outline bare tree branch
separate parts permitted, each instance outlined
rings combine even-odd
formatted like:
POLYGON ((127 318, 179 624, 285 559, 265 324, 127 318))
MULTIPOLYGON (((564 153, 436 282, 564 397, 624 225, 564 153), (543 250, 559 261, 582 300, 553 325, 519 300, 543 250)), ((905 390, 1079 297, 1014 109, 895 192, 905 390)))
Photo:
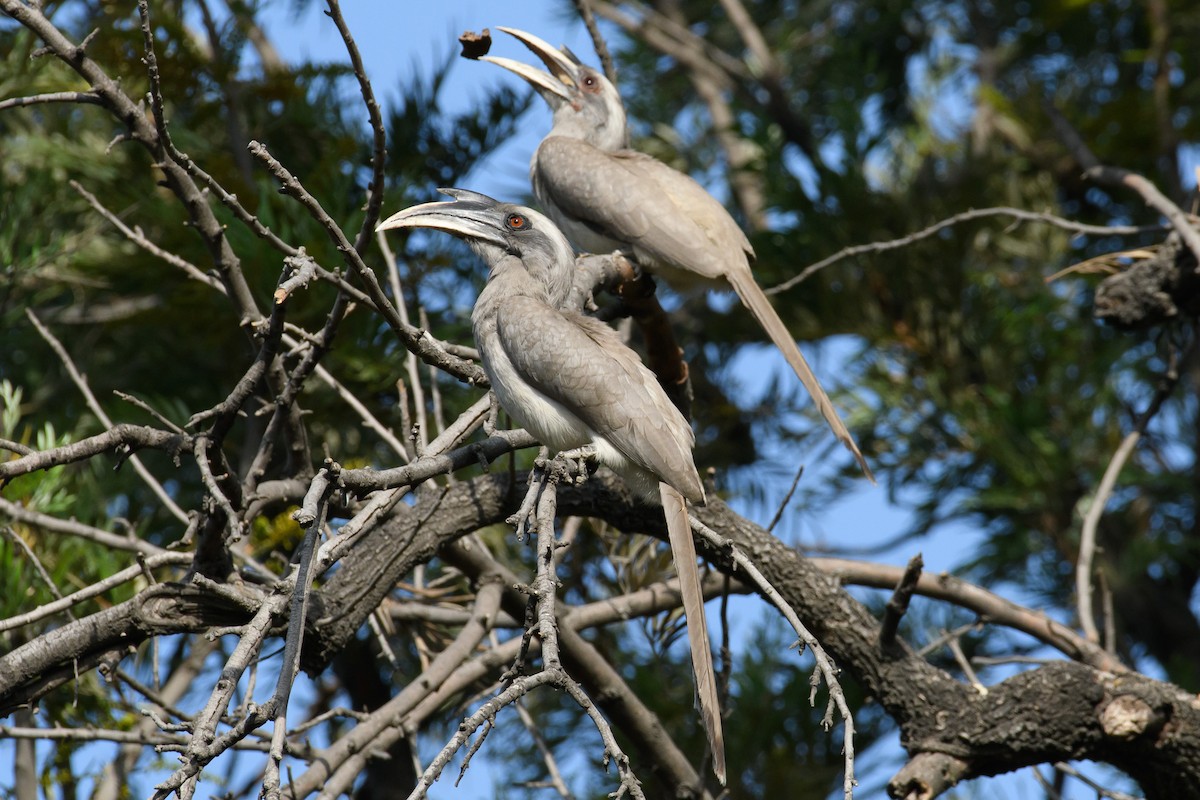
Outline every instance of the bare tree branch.
POLYGON ((775 286, 765 290, 768 295, 778 294, 799 284, 817 272, 843 259, 868 254, 874 254, 904 247, 935 235, 946 228, 977 219, 995 216, 1007 216, 1018 220, 1044 223, 1075 233, 1101 236, 1122 235, 1136 235, 1163 229, 1156 226, 1098 226, 1075 222, 1052 214, 1005 207, 974 209, 951 216, 921 230, 897 239, 847 247, 801 270, 798 274, 775 286))
POLYGON ((174 457, 184 448, 191 446, 191 437, 185 436, 148 427, 129 424, 119 424, 111 427, 103 433, 63 446, 33 453, 19 458, 0 463, 0 481, 65 464, 86 460, 99 454, 115 450, 122 450, 126 453, 139 449, 148 448, 166 451, 174 457))
POLYGON ((1177 366, 1179 361, 1186 361, 1193 350, 1200 327, 1196 327, 1188 350, 1177 358, 1173 352, 1166 371, 1156 392, 1145 411, 1138 417, 1133 428, 1124 438, 1108 464, 1085 515, 1081 528, 1079 550, 1075 573, 1076 599, 1081 625, 1089 643, 1101 642, 1093 611, 1091 579, 1096 542, 1096 534, 1100 519, 1115 486, 1119 473, 1149 425, 1174 390, 1180 378, 1177 366))
MULTIPOLYGON (((89 408, 106 428, 110 429, 114 427, 112 420, 107 415, 92 392, 85 376, 80 373, 64 347, 42 323, 31 309, 26 309, 26 315, 42 337, 51 347, 67 370, 69 375, 83 396, 89 408)), ((161 484, 142 463, 137 454, 130 454, 129 459, 134 469, 168 511, 180 521, 186 524, 188 520, 187 516, 168 494, 161 484)))
POLYGON ((8 109, 41 104, 64 103, 70 103, 103 105, 101 98, 93 92, 51 92, 31 96, 11 98, 0 101, 0 112, 8 109))

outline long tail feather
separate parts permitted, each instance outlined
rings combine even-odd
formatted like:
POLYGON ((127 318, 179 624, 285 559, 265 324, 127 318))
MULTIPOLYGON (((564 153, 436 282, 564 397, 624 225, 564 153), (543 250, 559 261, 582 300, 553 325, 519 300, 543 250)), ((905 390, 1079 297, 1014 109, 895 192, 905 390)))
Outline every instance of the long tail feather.
POLYGON ((684 497, 676 490, 665 483, 660 483, 660 494, 666 518, 673 558, 679 576, 700 712, 713 756, 713 771, 721 784, 726 785, 726 766, 722 725, 716 679, 704 609, 704 603, 696 552, 688 517, 684 497))
POLYGON ((871 470, 853 438, 839 416, 836 409, 811 370, 791 335, 761 289, 755 282, 749 270, 731 270, 727 277, 744 305, 748 308, 775 345, 782 353, 815 402, 820 412, 837 437, 854 456, 866 476, 874 483, 875 479, 871 470))

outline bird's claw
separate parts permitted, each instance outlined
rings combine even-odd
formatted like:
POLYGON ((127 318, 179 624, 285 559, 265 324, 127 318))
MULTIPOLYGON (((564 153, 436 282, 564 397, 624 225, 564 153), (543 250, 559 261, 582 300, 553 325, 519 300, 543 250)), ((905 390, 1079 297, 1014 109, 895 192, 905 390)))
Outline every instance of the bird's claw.
POLYGON ((593 445, 587 445, 573 450, 560 452, 547 466, 548 472, 551 479, 558 483, 581 485, 598 468, 597 451, 593 445))

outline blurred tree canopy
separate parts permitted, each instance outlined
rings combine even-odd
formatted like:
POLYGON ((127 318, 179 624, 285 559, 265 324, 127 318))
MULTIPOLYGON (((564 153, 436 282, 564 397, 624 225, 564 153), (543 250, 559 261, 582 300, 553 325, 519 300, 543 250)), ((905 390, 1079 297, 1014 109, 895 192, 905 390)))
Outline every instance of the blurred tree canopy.
MULTIPOLYGON (((1180 273, 1196 264, 1140 190, 1094 170, 1101 165, 1140 175, 1195 221, 1200 149, 1200 6, 1186 0, 1046 0, 945 2, 592 0, 615 60, 636 146, 700 178, 740 216, 757 251, 756 275, 799 340, 831 343, 823 377, 892 501, 913 512, 902 552, 919 551, 922 536, 953 520, 985 534, 958 574, 985 587, 1012 587, 1019 599, 1077 628, 1076 567, 1084 522, 1115 453, 1132 430, 1141 434, 1097 525, 1093 583, 1097 621, 1116 636, 1105 644, 1130 667, 1200 692, 1200 558, 1196 322, 1183 277, 1174 315, 1116 326, 1097 318, 1096 288, 1158 260, 1180 273)), ((139 145, 93 89, 24 25, 0 16, 0 440, 40 452, 105 431, 32 316, 53 331, 114 421, 158 425, 146 410, 113 394, 126 391, 178 426, 225 399, 260 351, 263 333, 218 291, 152 253, 96 210, 100 204, 140 238, 211 274, 211 249, 166 181, 158 155, 139 145), (26 106, 12 100, 50 93, 83 93, 26 106)), ((351 234, 364 222, 375 150, 353 69, 345 62, 285 63, 256 3, 151 3, 165 120, 175 145, 274 234, 333 271, 343 251, 246 148, 257 140, 315 196, 332 221, 351 234)), ((860 478, 829 442, 788 379, 751 398, 732 362, 759 334, 742 308, 696 292, 668 304, 692 371, 699 468, 713 470, 720 491, 770 520, 799 462, 839 464, 803 481, 779 530, 843 497, 860 478), (762 454, 795 453, 788 464, 762 454)), ((59 532, 29 511, 169 547, 187 528, 132 469, 89 461, 22 475, 2 485, 0 567, 2 620, 55 599, 19 536, 65 593, 97 583, 129 564, 128 554, 59 532)), ((791 634, 774 618, 762 620, 728 661, 731 798, 840 794, 843 755, 808 703, 810 664, 786 649, 791 634)), ((474 186, 492 153, 522 126, 549 129, 544 110, 514 80, 461 114, 444 110, 450 70, 488 68, 449 59, 381 87, 388 154, 384 169, 384 213, 433 198, 436 186, 474 186)), ((352 300, 320 365, 415 454, 480 397, 478 390, 416 361, 372 307, 352 300)), ((383 611, 314 678, 308 716, 341 706, 369 712, 382 706, 451 639, 431 620, 386 621, 383 611)), ((368 240, 361 252, 392 300, 439 340, 469 348, 468 307, 484 277, 466 249, 439 236, 401 241, 392 283, 379 242, 368 240)), ((588 634, 690 754, 702 753, 677 615, 588 634)), ((350 468, 406 463, 324 382, 303 388, 304 465, 271 452, 261 480, 309 480, 327 456, 350 468)), ((565 597, 580 605, 649 585, 671 571, 660 549, 589 520, 559 571, 565 597)), ((123 3, 43 2, 42 12, 138 102, 150 91, 138 14, 123 3)), ((137 705, 93 675, 41 698, 42 713, 64 727, 134 728, 137 705)), ((280 279, 281 252, 205 190, 252 293, 266 309, 280 279)), ((292 498, 263 504, 248 533, 243 555, 282 574, 301 537, 292 498)), ((221 463, 240 480, 256 463, 281 387, 255 389, 221 446, 221 463)), ((139 750, 84 774, 70 756, 96 744, 62 742, 40 765, 42 786, 87 784, 94 797, 115 797, 139 750)), ((154 661, 210 677, 237 640, 179 634, 124 668, 147 683, 154 661)), ((289 369, 330 318, 339 289, 333 280, 315 280, 288 309, 289 369)), ((595 734, 560 696, 534 695, 526 703, 550 749, 591 747, 595 734)), ((410 737, 367 766, 358 797, 405 797, 419 774, 410 737)), ((196 462, 147 450, 143 459, 183 510, 213 505, 196 462)), ((465 603, 474 589, 452 564, 434 558, 393 594, 465 603)), ((895 740, 896 723, 851 679, 860 765, 895 740)), ((520 735, 496 796, 534 797, 545 770, 535 739, 520 735)), ((1045 643, 970 632, 960 639, 971 657, 1044 656, 1045 643)), ((920 645, 977 616, 916 605, 902 632, 920 645)), ((519 572, 530 553, 503 525, 481 534, 501 562, 519 572)), ((72 608, 81 618, 134 598, 140 587, 130 582, 72 608)), ((602 796, 613 789, 605 776, 571 762, 576 796, 602 796)), ((421 737, 448 739, 463 714, 450 703, 426 720, 421 737)), ((56 628, 46 620, 0 633, 0 655, 56 628)), ((647 796, 673 796, 669 780, 647 770, 647 796)), ((863 793, 878 792, 887 775, 865 769, 863 793)), ((4 796, 31 798, 17 768, 4 796)), ((957 676, 961 666, 943 649, 929 658, 957 676)), ((246 776, 230 767, 228 791, 244 794, 246 776)), ((350 724, 335 717, 324 736, 335 740, 350 724)), ((475 680, 457 700, 463 702, 491 684, 475 680)), ((176 700, 202 706, 206 686, 176 700)), ((536 33, 537 19, 500 20, 536 33)))

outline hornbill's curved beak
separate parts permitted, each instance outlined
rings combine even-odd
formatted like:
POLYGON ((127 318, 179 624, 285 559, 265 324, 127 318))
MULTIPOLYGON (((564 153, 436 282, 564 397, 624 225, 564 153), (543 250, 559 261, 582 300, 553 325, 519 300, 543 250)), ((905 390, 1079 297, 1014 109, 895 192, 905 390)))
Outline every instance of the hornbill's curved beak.
POLYGON ((498 26, 498 30, 508 33, 520 41, 543 62, 550 72, 544 72, 524 63, 503 57, 485 56, 479 60, 491 62, 516 74, 525 80, 554 108, 563 101, 569 102, 573 100, 573 93, 578 91, 580 62, 565 48, 556 48, 537 36, 517 29, 498 26))
POLYGON ((503 217, 499 201, 479 193, 457 188, 439 188, 439 192, 449 196, 453 200, 424 203, 403 210, 389 217, 376 227, 377 232, 401 228, 428 228, 442 231, 468 239, 479 240, 507 248, 508 244, 503 234, 503 217))

